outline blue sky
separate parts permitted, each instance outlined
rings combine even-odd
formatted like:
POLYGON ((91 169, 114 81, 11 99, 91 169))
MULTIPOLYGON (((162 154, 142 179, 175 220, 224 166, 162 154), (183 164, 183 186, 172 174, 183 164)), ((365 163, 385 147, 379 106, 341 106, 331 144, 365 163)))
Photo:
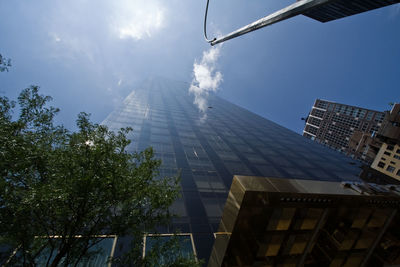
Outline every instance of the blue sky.
MULTIPOLYGON (((43 93, 54 97, 54 105, 62 109, 57 119, 69 128, 73 128, 76 115, 81 111, 92 113, 92 120, 100 123, 121 101, 136 86, 145 78, 153 76, 162 76, 172 79, 192 82, 194 61, 200 62, 204 51, 210 48, 203 38, 203 21, 205 1, 185 0, 148 0, 144 1, 132 0, 97 1, 79 0, 0 1, 0 53, 12 59, 13 65, 9 73, 0 73, 0 92, 11 98, 16 98, 20 90, 32 84, 40 85, 43 93)), ((299 133, 304 125, 300 118, 306 116, 315 99, 319 98, 379 110, 389 109, 388 102, 400 102, 400 4, 387 7, 324 24, 303 16, 299 16, 226 42, 219 50, 220 54, 212 67, 223 75, 216 94, 299 133)), ((209 21, 209 37, 219 33, 226 33, 293 3, 285 0, 266 1, 262 0, 210 0, 209 21)))

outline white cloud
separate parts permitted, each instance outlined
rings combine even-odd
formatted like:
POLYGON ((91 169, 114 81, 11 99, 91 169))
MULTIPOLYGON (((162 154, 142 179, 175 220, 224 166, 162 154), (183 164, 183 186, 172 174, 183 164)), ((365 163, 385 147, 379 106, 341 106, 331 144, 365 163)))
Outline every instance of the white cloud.
POLYGON ((56 43, 60 43, 62 41, 60 36, 59 35, 59 34, 53 32, 49 32, 49 36, 52 41, 56 43))
POLYGON ((193 65, 193 73, 194 77, 190 86, 189 92, 195 95, 194 103, 198 108, 201 113, 201 121, 205 121, 207 117, 208 102, 207 99, 209 93, 217 91, 219 86, 222 81, 222 74, 218 71, 215 70, 216 66, 216 62, 220 54, 221 46, 215 46, 204 52, 201 60, 199 63, 195 61, 193 65))
POLYGON ((150 37, 162 28, 165 24, 165 9, 161 2, 154 0, 139 1, 137 0, 120 0, 114 2, 112 21, 112 26, 120 39, 125 39, 130 38, 135 40, 139 40, 150 37))

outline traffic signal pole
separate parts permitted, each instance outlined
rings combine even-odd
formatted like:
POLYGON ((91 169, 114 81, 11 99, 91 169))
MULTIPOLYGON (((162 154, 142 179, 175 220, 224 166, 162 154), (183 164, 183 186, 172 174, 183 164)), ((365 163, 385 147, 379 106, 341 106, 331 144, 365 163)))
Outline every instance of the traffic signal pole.
POLYGON ((276 23, 290 18, 301 14, 315 7, 330 3, 336 0, 300 0, 291 5, 284 8, 267 16, 256 21, 243 27, 224 36, 215 39, 210 42, 212 46, 226 41, 242 35, 276 23))

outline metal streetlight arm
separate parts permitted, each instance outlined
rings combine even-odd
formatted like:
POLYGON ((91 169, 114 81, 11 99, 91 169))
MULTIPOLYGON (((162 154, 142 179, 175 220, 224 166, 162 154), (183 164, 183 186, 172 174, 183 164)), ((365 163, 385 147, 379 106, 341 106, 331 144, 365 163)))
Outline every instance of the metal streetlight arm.
POLYGON ((312 8, 332 2, 337 0, 301 0, 276 12, 258 20, 241 28, 226 35, 211 41, 210 43, 212 46, 217 44, 242 35, 248 33, 275 23, 281 21, 285 20, 303 13, 312 8))

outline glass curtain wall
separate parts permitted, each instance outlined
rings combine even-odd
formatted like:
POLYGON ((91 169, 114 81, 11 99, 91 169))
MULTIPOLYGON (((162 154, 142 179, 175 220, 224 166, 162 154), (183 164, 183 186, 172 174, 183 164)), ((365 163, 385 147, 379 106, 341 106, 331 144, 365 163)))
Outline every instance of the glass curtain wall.
MULTIPOLYGON (((188 93, 189 83, 174 81, 161 78, 147 80, 141 87, 134 89, 121 105, 102 122, 113 130, 128 126, 134 128, 129 137, 133 140, 128 149, 133 152, 152 146, 155 151, 156 157, 162 160, 161 176, 174 176, 180 171, 182 196, 170 209, 181 216, 173 220, 169 228, 163 230, 168 233, 178 230, 182 233, 192 233, 196 251, 199 258, 203 258, 207 262, 214 240, 214 234, 217 230, 230 186, 234 175, 246 175, 283 178, 308 179, 328 181, 359 180, 358 175, 360 170, 356 162, 334 151, 328 149, 300 135, 214 95, 208 95, 207 119, 203 119, 194 103, 194 96, 188 93)), ((116 254, 121 246, 116 245, 116 254)), ((284 108, 287 113, 291 109, 284 108)))

